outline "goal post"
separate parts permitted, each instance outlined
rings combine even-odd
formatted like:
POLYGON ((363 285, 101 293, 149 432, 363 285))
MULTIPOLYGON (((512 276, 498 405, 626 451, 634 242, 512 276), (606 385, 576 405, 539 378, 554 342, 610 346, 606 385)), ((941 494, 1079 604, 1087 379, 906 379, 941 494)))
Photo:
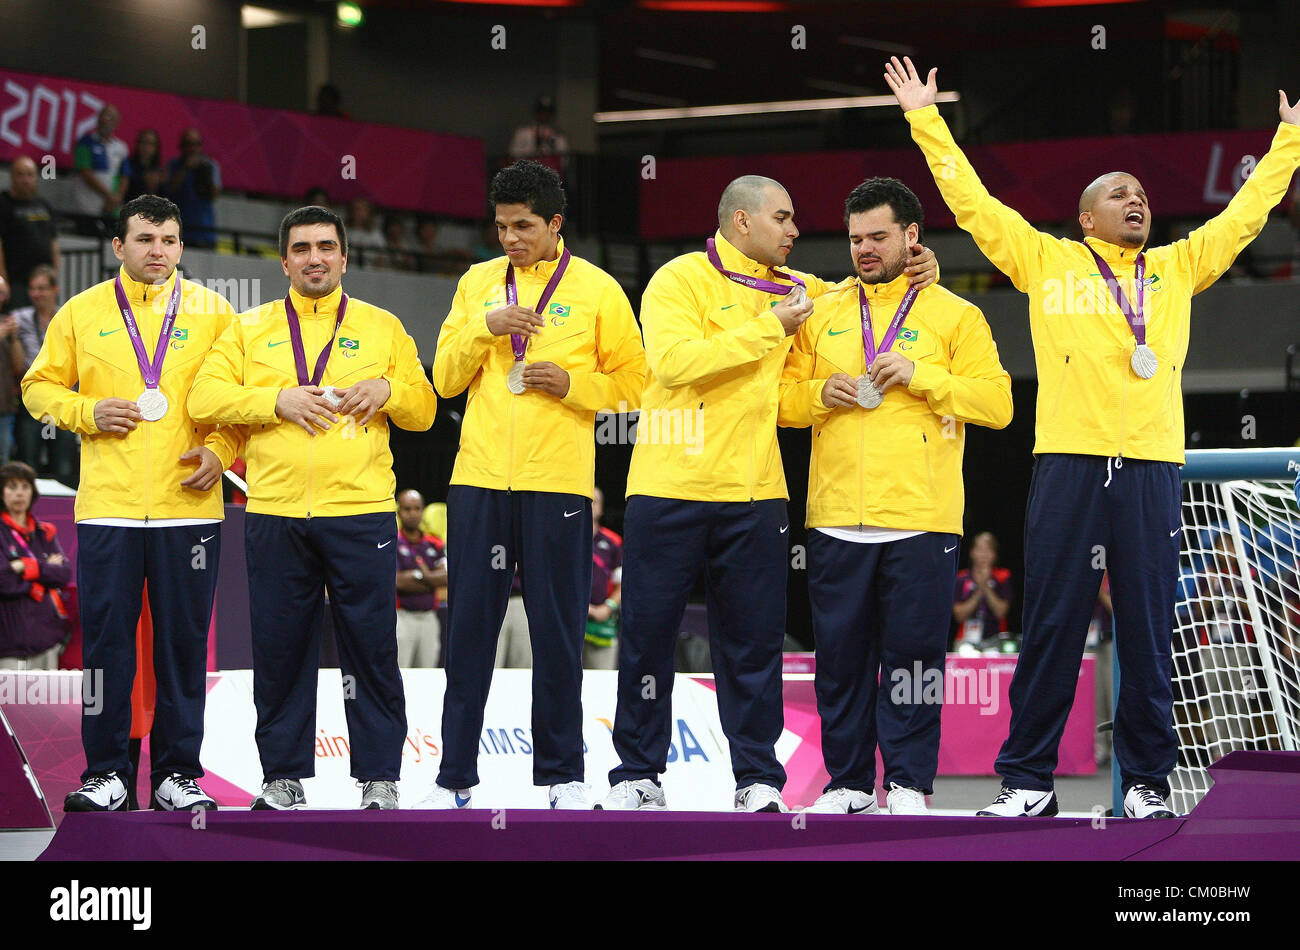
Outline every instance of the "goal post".
MULTIPOLYGON (((1182 468, 1182 532, 1175 625, 1171 632, 1174 694, 1173 717, 1179 744, 1178 764, 1170 777, 1171 805, 1176 814, 1186 814, 1211 787, 1207 767, 1229 752, 1239 750, 1300 750, 1300 511, 1294 490, 1300 469, 1300 448, 1190 450, 1182 468)), ((1116 762, 1114 814, 1122 815, 1122 799, 1116 762)), ((1114 697, 1118 698, 1119 672, 1116 658, 1114 697)))

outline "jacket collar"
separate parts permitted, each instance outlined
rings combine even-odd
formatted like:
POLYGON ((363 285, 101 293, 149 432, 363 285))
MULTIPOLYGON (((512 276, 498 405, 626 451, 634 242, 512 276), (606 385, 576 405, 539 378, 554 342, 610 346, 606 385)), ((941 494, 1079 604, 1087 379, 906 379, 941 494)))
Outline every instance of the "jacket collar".
POLYGON ((524 268, 514 268, 519 273, 542 278, 544 280, 549 280, 557 268, 559 261, 563 256, 565 249, 563 237, 558 237, 555 259, 549 261, 543 260, 524 268))
POLYGON ((305 297, 290 287, 289 296, 300 319, 333 318, 336 314, 343 292, 341 284, 328 295, 321 298, 305 297))
POLYGON ((751 277, 757 276, 769 279, 773 278, 771 266, 758 263, 745 255, 724 237, 719 229, 714 235, 715 245, 721 262, 724 269, 751 277))
POLYGON ((130 303, 135 304, 152 302, 160 292, 166 299, 172 292, 175 282, 178 278, 179 271, 175 268, 166 281, 160 284, 139 282, 130 277, 124 266, 119 269, 119 276, 124 290, 130 303))
POLYGON ((1119 264, 1126 265, 1132 265, 1136 258, 1137 254, 1144 250, 1144 246, 1137 248, 1117 246, 1092 236, 1086 236, 1083 241, 1091 248, 1104 260, 1112 266, 1119 264))
POLYGON ((29 510, 26 516, 26 524, 18 524, 6 510, 0 512, 0 517, 5 525, 18 531, 25 536, 28 536, 35 532, 40 525, 34 518, 29 510))
POLYGON ((910 284, 910 276, 904 273, 890 281, 871 284, 863 283, 860 277, 856 280, 858 284, 865 292, 869 302, 891 300, 889 301, 900 300, 905 295, 910 284))

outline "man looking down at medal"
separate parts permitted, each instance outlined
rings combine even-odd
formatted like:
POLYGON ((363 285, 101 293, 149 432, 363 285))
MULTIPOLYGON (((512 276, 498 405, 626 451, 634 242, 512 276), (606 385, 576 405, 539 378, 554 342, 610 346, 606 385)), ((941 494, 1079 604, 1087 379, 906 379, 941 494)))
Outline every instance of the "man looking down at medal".
POLYGON ((797 333, 782 375, 780 425, 813 428, 807 513, 809 590, 817 657, 816 685, 828 784, 810 812, 866 814, 878 811, 874 789, 877 736, 884 764, 890 814, 924 814, 938 764, 942 695, 925 695, 911 685, 919 670, 923 682, 942 682, 964 501, 962 465, 966 424, 1005 428, 1012 416, 1011 384, 984 318, 976 307, 936 285, 917 292, 903 273, 910 246, 919 242, 923 211, 917 196, 895 178, 873 178, 862 183, 847 197, 845 215, 857 281, 826 295, 797 333))
POLYGON ((241 453, 241 432, 192 419, 185 398, 209 348, 234 318, 228 301, 176 272, 182 251, 180 211, 171 201, 145 194, 122 206, 112 247, 122 266, 117 276, 76 295, 57 311, 22 385, 24 401, 32 417, 82 435, 82 473, 76 500, 78 582, 87 698, 102 688, 102 701, 83 704, 82 739, 88 761, 81 788, 66 797, 65 811, 114 811, 125 806, 132 688, 136 672, 136 632, 146 580, 153 625, 156 704, 151 739, 153 808, 167 810, 217 807, 194 780, 204 775, 198 759, 203 738, 208 631, 218 571, 223 503, 217 487, 222 471, 241 453))
POLYGON ((983 252, 1028 298, 1039 385, 1034 470, 1026 512, 1023 643, 1010 690, 1012 726, 996 763, 1003 790, 981 816, 1057 815, 1052 776, 1103 571, 1109 568, 1121 678, 1113 738, 1129 818, 1173 818, 1165 801, 1178 750, 1172 719, 1171 633, 1174 628, 1181 517, 1180 465, 1185 461, 1181 375, 1188 348, 1191 297, 1212 285, 1261 229, 1300 161, 1300 111, 1279 90, 1281 122, 1268 152, 1223 211, 1181 241, 1146 250, 1151 214, 1146 194, 1136 177, 1119 171, 1100 176, 1083 191, 1078 209, 1084 242, 1056 238, 1034 229, 1023 217, 988 194, 935 108, 936 70, 923 83, 911 61, 892 58, 885 72, 946 203, 983 252))
POLYGON ((396 634, 395 480, 389 446, 389 423, 411 431, 426 431, 433 423, 437 401, 412 339, 394 314, 347 295, 340 284, 347 265, 347 234, 340 217, 326 208, 308 206, 289 213, 280 224, 279 247, 290 288, 286 296, 241 315, 211 349, 189 395, 189 406, 196 419, 244 424, 248 427, 247 467, 249 487, 245 530, 252 636, 256 737, 265 785, 251 805, 255 811, 305 808, 301 779, 314 775, 314 738, 321 628, 327 593, 339 649, 352 776, 362 786, 361 809, 395 809, 406 720, 396 634))
POLYGON ((447 495, 448 625, 445 660, 447 682, 442 725, 443 759, 434 788, 418 808, 469 808, 472 788, 478 783, 477 757, 499 634, 518 564, 532 650, 533 782, 546 788, 551 809, 592 809, 584 767, 581 706, 582 654, 591 586, 596 412, 627 412, 639 406, 646 363, 637 324, 626 295, 613 277, 568 250, 560 234, 567 200, 558 174, 535 161, 522 160, 497 173, 488 192, 504 256, 475 265, 460 279, 451 309, 441 328, 432 373, 444 399, 469 391, 461 441, 447 495))
MULTIPOLYGON (((783 727, 781 653, 785 630, 788 539, 787 492, 777 438, 779 381, 793 337, 830 285, 815 276, 783 269, 798 234, 792 198, 778 182, 762 176, 742 176, 725 187, 718 206, 718 230, 703 249, 672 259, 655 273, 643 294, 641 316, 649 368, 628 479, 618 700, 613 739, 621 764, 609 773, 611 788, 601 808, 662 810, 667 802, 660 781, 670 747, 674 649, 686 605, 701 569, 706 575, 710 638, 721 722, 729 743, 736 788, 733 804, 737 811, 783 811, 784 771, 774 749, 783 727)), ((924 249, 908 266, 918 284, 934 281, 934 255, 924 249)))

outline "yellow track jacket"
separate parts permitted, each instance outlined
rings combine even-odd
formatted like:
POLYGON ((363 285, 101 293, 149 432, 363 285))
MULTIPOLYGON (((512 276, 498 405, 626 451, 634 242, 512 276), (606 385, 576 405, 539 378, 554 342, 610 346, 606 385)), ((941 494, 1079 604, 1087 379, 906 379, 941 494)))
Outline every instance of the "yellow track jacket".
MULTIPOLYGON (((274 410, 279 391, 299 386, 283 297, 241 315, 211 349, 189 395, 189 411, 198 420, 246 424, 248 432, 247 452, 248 512, 288 517, 344 516, 396 510, 395 485, 389 441, 389 422, 414 432, 429 429, 436 414, 436 397, 420 362, 414 342, 393 314, 351 297, 320 384, 341 389, 364 379, 383 378, 391 384, 390 398, 364 427, 352 416, 344 416, 328 430, 311 436, 298 424, 281 419, 274 410)), ((313 373, 318 355, 332 335, 342 287, 317 301, 290 291, 300 322, 308 373, 313 373)))
MULTIPOLYGON (((528 340, 525 363, 552 362, 569 373, 570 389, 563 399, 534 389, 517 396, 508 391, 507 376, 514 362, 510 335, 496 336, 487 330, 486 314, 506 304, 505 274, 510 260, 504 256, 472 266, 459 282, 451 310, 441 328, 433 366, 434 382, 445 399, 469 389, 460 445, 450 483, 489 489, 567 493, 592 497, 594 488, 595 422, 596 412, 628 412, 638 407, 645 375, 645 357, 636 321, 626 296, 614 278, 586 260, 573 256, 545 311, 545 326, 528 340)), ((564 250, 561 238, 556 259, 515 270, 519 306, 534 309, 564 250)))
MULTIPOLYGON (((1185 443, 1181 379, 1188 346, 1191 297, 1210 286, 1263 227, 1269 210, 1281 199, 1300 160, 1300 127, 1280 123, 1270 150, 1223 211, 1181 241, 1146 250, 1145 305, 1148 343, 1160 362, 1155 377, 1143 380, 1130 369, 1129 360, 1134 348, 1134 336, 1084 243, 1039 233, 1016 212, 997 201, 985 189, 934 106, 906 112, 914 140, 922 148, 938 188, 961 228, 971 233, 983 253, 1029 298, 1029 312, 1039 383, 1034 452, 1113 456, 1183 463, 1185 443)), ((1085 239, 1109 265, 1135 308, 1134 268, 1137 251, 1089 237, 1085 239)))
MULTIPOLYGON (((782 299, 731 281, 714 269, 703 250, 678 257, 661 267, 651 279, 642 298, 641 317, 646 349, 648 372, 626 494, 721 502, 788 498, 776 433, 781 373, 792 342, 770 308, 782 299)), ((770 268, 746 257, 719 233, 714 236, 720 259, 727 270, 780 283, 770 268)), ((805 281, 809 298, 821 297, 832 286, 812 275, 777 267, 805 281)))
MULTIPOLYGON (((920 292, 892 348, 916 364, 909 387, 891 386, 877 408, 827 408, 820 398, 825 382, 837 372, 860 378, 866 369, 856 282, 822 297, 813 314, 797 334, 782 375, 779 423, 784 426, 813 428, 807 511, 808 528, 858 525, 961 534, 964 502, 962 464, 966 423, 1004 428, 1012 418, 1011 379, 1001 365, 990 330, 979 309, 936 284, 920 292)), ((876 346, 880 345, 908 287, 908 278, 903 275, 890 282, 866 285, 876 346)))
MULTIPOLYGON (((222 296, 182 278, 181 300, 160 379, 160 389, 170 403, 167 413, 156 422, 141 421, 128 434, 100 433, 94 421, 94 404, 105 398, 137 399, 146 386, 116 298, 112 279, 96 285, 68 300, 53 317, 42 347, 22 381, 23 401, 36 420, 52 419, 55 425, 82 435, 80 484, 75 503, 76 521, 108 517, 150 520, 189 518, 223 519, 224 507, 219 486, 202 492, 179 484, 195 472, 196 465, 178 461, 180 454, 199 446, 210 448, 227 468, 241 452, 241 432, 193 420, 186 409, 186 397, 204 356, 233 320, 234 310, 222 296)), ((120 276, 149 358, 153 357, 166 309, 178 276, 175 271, 162 285, 135 282, 122 268, 120 276)))

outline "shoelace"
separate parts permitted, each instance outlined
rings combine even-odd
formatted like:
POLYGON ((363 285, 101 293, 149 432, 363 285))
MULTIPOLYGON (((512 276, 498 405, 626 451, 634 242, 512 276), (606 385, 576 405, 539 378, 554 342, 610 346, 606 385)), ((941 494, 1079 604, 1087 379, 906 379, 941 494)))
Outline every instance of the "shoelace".
POLYGON ((1014 794, 1012 790, 1004 787, 999 794, 991 804, 994 805, 1002 805, 1007 803, 1010 801, 1014 794))
POLYGON ((289 784, 290 780, 286 779, 276 779, 269 782, 263 792, 263 796, 279 791, 283 792, 291 797, 297 797, 289 784))
POLYGON ((115 772, 92 775, 83 785, 82 792, 92 792, 97 791, 106 785, 116 777, 115 772))
POLYGON ((1156 791, 1144 786, 1135 786, 1134 789, 1144 804, 1165 809, 1166 806, 1164 801, 1156 791))
POLYGON ((193 777, 183 776, 174 774, 171 777, 173 783, 183 794, 204 797, 204 793, 193 777))

